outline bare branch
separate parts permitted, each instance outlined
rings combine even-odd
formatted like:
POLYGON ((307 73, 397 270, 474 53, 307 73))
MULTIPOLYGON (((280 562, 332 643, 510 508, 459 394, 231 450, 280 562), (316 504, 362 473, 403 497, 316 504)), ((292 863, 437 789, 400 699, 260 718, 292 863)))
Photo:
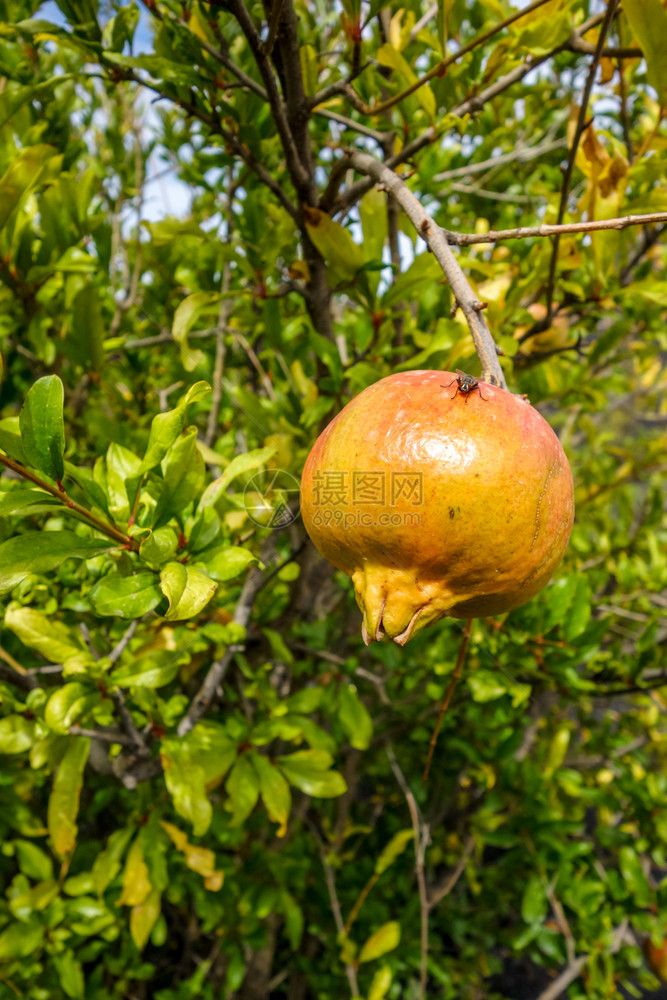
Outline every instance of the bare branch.
MULTIPOLYGON (((532 4, 518 11, 486 32, 482 33, 456 52, 433 67, 402 92, 383 102, 372 106, 361 103, 356 109, 365 114, 376 116, 394 107, 435 77, 444 75, 448 67, 473 50, 483 44, 502 30, 529 13, 544 5, 548 0, 536 0, 532 4)), ((358 101, 358 95, 354 94, 358 101)))
POLYGON ((429 902, 427 893, 424 866, 426 850, 430 842, 430 832, 428 824, 423 822, 414 796, 404 776, 392 748, 389 744, 386 749, 390 764, 393 772, 406 800, 410 814, 413 831, 415 855, 415 871, 417 880, 420 904, 420 923, 421 927, 420 948, 420 1000, 425 1000, 427 983, 428 936, 429 902))
MULTIPOLYGON (((246 648, 244 643, 229 645, 221 658, 212 664, 200 689, 192 702, 188 711, 178 726, 178 735, 181 737, 187 734, 205 714, 236 653, 241 652, 246 648)), ((262 586, 263 578, 261 571, 253 568, 248 575, 242 590, 233 615, 233 622, 244 627, 248 624, 256 595, 262 586)))
MULTIPOLYGON (((620 0, 609 0, 600 31, 585 86, 567 166, 562 182, 561 195, 557 219, 557 226, 563 223, 577 151, 585 128, 589 101, 596 73, 600 60, 606 37, 619 4, 620 0)), ((546 298, 547 310, 547 320, 551 321, 553 310, 553 300, 560 238, 558 233, 554 240, 552 249, 546 298)), ((583 35, 583 26, 578 35, 583 35)))
MULTIPOLYGON (((237 20, 253 54, 264 83, 272 113, 282 144, 289 173, 296 191, 300 199, 313 202, 314 198, 313 181, 299 155, 293 133, 289 126, 285 104, 280 94, 272 68, 252 19, 242 0, 229 0, 227 8, 237 20)), ((297 66, 300 74, 300 67, 297 58, 297 66)))
POLYGON ((149 756, 150 752, 147 747, 144 738, 135 725, 130 711, 127 707, 122 691, 119 689, 114 692, 110 692, 109 695, 115 706, 122 723, 130 745, 136 748, 137 753, 143 757, 149 756))
POLYGON ((135 619, 128 627, 119 641, 109 654, 108 658, 111 664, 114 664, 118 660, 125 650, 133 637, 139 624, 140 619, 135 619))
POLYGON ((123 746, 134 747, 136 743, 127 735, 117 730, 105 728, 91 729, 83 728, 77 725, 74 725, 69 728, 69 735, 81 736, 97 740, 103 743, 125 745, 123 746))
POLYGON ((268 56, 272 53, 275 43, 283 7, 283 0, 274 0, 270 14, 269 27, 269 32, 265 42, 261 43, 261 48, 264 55, 268 56))
POLYGON ((638 226, 656 223, 667 222, 667 212, 642 215, 628 216, 598 221, 534 226, 499 231, 491 230, 483 234, 464 234, 446 230, 443 231, 450 245, 462 247, 478 244, 495 243, 504 240, 551 236, 570 233, 583 233, 604 230, 620 230, 633 226, 638 226))
MULTIPOLYGON (((579 975, 590 959, 590 955, 584 955, 574 959, 554 982, 541 993, 537 1000, 555 1000, 562 995, 571 984, 579 975)), ((606 954, 614 954, 621 948, 629 922, 627 916, 616 930, 610 947, 606 950, 606 954)))
POLYGON ((463 873, 474 848, 474 837, 470 835, 465 842, 463 851, 453 871, 446 877, 441 886, 434 890, 431 894, 429 901, 429 908, 431 909, 437 906, 445 897, 451 893, 463 873))
POLYGON ((442 230, 426 212, 401 178, 387 166, 368 154, 353 151, 348 158, 351 165, 385 187, 396 199, 408 216, 418 233, 427 243, 445 273, 453 293, 467 320, 482 366, 482 376, 484 380, 502 388, 506 388, 504 376, 498 360, 496 347, 482 313, 482 309, 464 273, 449 246, 442 230))
POLYGON ((439 183, 445 181, 469 176, 473 174, 483 172, 488 169, 495 168, 514 162, 524 163, 557 149, 567 147, 567 140, 563 138, 534 145, 520 145, 510 152, 478 162, 470 163, 461 167, 439 173, 433 176, 432 181, 439 183))

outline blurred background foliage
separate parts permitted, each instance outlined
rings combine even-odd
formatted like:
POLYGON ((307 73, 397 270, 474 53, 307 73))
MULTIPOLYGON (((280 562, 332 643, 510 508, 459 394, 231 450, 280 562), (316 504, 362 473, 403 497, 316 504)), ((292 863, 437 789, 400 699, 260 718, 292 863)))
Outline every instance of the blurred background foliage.
MULTIPOLYGON (((662 224, 589 234, 473 245, 458 254, 501 349, 509 388, 527 395, 557 430, 573 467, 578 511, 569 551, 556 577, 538 598, 504 618, 475 621, 463 679, 444 723, 429 782, 420 781, 438 706, 456 661, 462 623, 440 623, 401 649, 381 642, 365 649, 350 581, 319 560, 297 518, 283 527, 267 523, 277 495, 295 510, 295 493, 266 494, 277 470, 296 481, 318 431, 352 395, 392 371, 422 367, 479 372, 471 337, 436 263, 388 197, 346 169, 345 149, 363 149, 394 165, 441 226, 469 234, 556 221, 583 93, 606 7, 586 0, 547 0, 496 32, 517 11, 504 0, 368 2, 124 2, 0 0, 0 347, 4 361, 0 449, 37 480, 7 470, 0 483, 0 569, 3 621, 0 637, 0 998, 107 1000, 415 998, 608 998, 658 986, 641 953, 653 946, 656 971, 667 920, 666 523, 664 509, 667 278, 662 224)), ((625 0, 605 39, 564 205, 566 222, 667 211, 666 13, 659 0, 625 0)))

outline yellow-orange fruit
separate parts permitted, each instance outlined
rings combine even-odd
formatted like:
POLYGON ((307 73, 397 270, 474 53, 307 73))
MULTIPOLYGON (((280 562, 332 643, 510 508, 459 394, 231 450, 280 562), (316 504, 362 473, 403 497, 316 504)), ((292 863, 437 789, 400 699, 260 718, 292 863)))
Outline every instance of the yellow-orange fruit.
POLYGON ((305 464, 301 488, 301 510, 307 531, 321 554, 352 577, 363 618, 362 632, 367 643, 387 635, 402 645, 420 629, 446 616, 464 618, 496 615, 522 605, 544 587, 560 562, 568 542, 574 514, 573 485, 569 465, 558 438, 543 417, 523 398, 480 381, 470 392, 460 392, 456 374, 441 371, 413 371, 390 376, 369 387, 347 405, 319 436, 305 464))

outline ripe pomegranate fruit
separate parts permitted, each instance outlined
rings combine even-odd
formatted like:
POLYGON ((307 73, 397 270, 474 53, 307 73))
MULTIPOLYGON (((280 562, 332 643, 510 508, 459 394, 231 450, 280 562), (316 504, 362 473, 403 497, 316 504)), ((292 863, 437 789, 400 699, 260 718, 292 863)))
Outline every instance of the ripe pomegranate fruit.
POLYGON ((443 371, 412 371, 392 375, 367 388, 344 408, 319 436, 306 462, 301 485, 301 509, 307 531, 320 553, 352 578, 363 618, 362 633, 367 644, 386 635, 401 645, 422 628, 446 616, 465 618, 495 615, 521 606, 547 584, 567 548, 574 512, 572 474, 559 440, 544 418, 523 398, 491 385, 443 371))

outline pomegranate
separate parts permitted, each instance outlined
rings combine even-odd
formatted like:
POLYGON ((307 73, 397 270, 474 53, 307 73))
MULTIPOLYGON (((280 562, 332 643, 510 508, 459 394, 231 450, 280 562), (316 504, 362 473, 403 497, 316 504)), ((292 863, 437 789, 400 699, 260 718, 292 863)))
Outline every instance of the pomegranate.
POLYGON ((569 465, 558 438, 543 417, 523 398, 483 382, 444 371, 412 371, 392 375, 367 388, 344 408, 319 436, 305 464, 301 488, 301 509, 306 529, 320 553, 352 578, 363 618, 362 634, 367 644, 386 635, 401 645, 426 626, 446 616, 461 618, 492 616, 523 605, 544 587, 560 562, 568 543, 574 514, 573 485, 569 465))

